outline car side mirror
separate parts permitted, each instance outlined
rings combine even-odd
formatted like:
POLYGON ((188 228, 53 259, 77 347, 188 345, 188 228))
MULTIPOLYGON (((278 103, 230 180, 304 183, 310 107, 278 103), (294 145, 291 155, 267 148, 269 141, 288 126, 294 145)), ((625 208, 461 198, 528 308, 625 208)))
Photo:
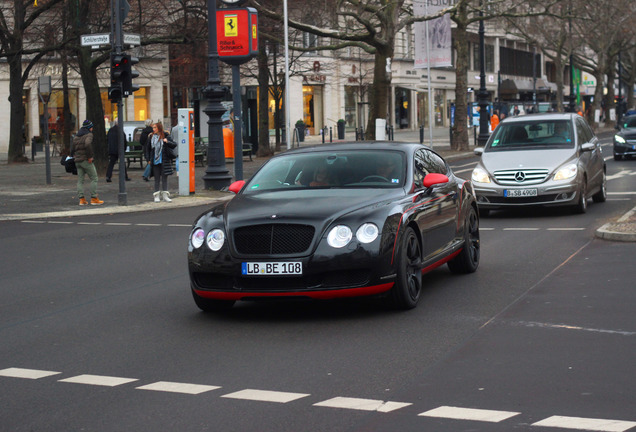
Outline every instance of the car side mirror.
POLYGON ((474 154, 478 156, 482 156, 483 152, 484 152, 484 148, 482 147, 476 147, 474 150, 474 154))
POLYGON ((590 142, 582 144, 581 149, 583 151, 593 151, 596 147, 597 146, 593 143, 590 142))
POLYGON ((449 179, 446 175, 437 173, 429 173, 424 177, 423 182, 423 186, 427 188, 429 188, 435 185, 440 184, 448 183, 449 179))
POLYGON ((232 183, 229 187, 229 191, 234 193, 237 194, 238 194, 245 184, 245 182, 244 180, 240 180, 232 183))

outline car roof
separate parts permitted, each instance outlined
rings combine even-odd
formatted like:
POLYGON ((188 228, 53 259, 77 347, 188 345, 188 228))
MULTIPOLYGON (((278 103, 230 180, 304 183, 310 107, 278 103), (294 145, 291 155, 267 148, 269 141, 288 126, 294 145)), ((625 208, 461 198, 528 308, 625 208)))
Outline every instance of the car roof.
POLYGON ((576 117, 581 117, 575 113, 561 113, 553 112, 551 113, 542 113, 522 115, 522 116, 507 117, 500 123, 525 123, 537 121, 563 120, 567 120, 571 121, 576 117))
POLYGON ((379 141, 354 141, 352 142, 343 142, 323 144, 292 149, 276 156, 283 156, 287 154, 293 154, 317 152, 357 151, 364 150, 374 151, 378 150, 389 151, 394 150, 410 153, 414 151, 418 148, 429 148, 422 144, 414 142, 379 141))

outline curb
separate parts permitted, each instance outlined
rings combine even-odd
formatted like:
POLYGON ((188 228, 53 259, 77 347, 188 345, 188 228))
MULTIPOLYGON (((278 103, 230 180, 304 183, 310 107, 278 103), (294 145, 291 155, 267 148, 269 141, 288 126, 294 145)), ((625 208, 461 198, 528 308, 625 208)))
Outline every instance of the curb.
POLYGON ((612 241, 632 242, 636 242, 636 206, 616 221, 607 223, 595 231, 595 236, 602 239, 612 241))

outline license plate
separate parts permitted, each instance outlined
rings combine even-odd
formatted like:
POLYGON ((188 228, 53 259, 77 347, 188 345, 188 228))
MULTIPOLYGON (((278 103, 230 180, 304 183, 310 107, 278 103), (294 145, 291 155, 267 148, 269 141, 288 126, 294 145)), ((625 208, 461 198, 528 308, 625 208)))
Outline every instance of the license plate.
POLYGON ((532 197, 537 196, 537 189, 515 189, 511 190, 504 190, 504 197, 532 197))
POLYGON ((302 262, 244 262, 242 265, 242 275, 302 275, 302 262))

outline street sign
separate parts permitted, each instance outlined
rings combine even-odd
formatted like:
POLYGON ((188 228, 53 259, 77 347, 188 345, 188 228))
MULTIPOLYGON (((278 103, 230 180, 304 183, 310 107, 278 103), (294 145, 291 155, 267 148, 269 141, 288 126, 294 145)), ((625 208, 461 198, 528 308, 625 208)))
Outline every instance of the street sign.
POLYGON ((124 34, 123 41, 125 45, 137 46, 141 45, 141 36, 138 34, 124 34))
MULTIPOLYGON (((81 35, 81 46, 96 46, 105 45, 110 43, 110 34, 91 34, 87 35, 81 35)), ((141 36, 138 34, 124 34, 124 39, 123 41, 124 45, 137 46, 141 45, 141 36)))
POLYGON ((91 34, 87 35, 81 35, 81 46, 95 46, 104 45, 110 43, 110 34, 91 34))

